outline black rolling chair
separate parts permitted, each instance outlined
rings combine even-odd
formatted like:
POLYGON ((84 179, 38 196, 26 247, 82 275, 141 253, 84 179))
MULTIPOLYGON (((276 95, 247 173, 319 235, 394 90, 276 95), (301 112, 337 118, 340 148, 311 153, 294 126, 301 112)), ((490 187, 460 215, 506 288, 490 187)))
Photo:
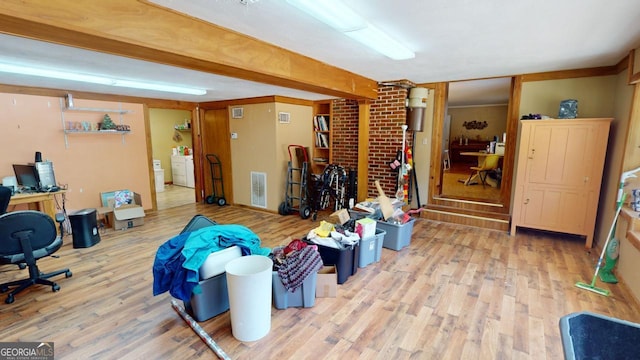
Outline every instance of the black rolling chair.
POLYGON ((7 209, 11 198, 12 192, 10 188, 4 186, 0 186, 0 215, 5 214, 7 209))
POLYGON ((9 304, 14 302, 14 296, 31 285, 38 284, 51 286, 54 293, 60 289, 59 285, 47 279, 64 273, 67 278, 73 275, 68 268, 49 273, 41 273, 36 263, 38 259, 52 255, 62 246, 62 238, 57 234, 55 222, 45 213, 29 210, 6 213, 0 216, 0 264, 19 264, 26 263, 29 269, 29 278, 0 284, 0 291, 7 292, 10 287, 17 287, 9 293, 5 302, 9 304))

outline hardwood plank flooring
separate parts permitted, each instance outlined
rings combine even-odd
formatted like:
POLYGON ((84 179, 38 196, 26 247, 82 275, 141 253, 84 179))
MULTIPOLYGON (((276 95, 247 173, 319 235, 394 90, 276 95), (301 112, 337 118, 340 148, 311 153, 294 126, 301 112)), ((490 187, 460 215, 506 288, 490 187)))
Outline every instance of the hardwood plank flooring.
POLYGON ((195 204, 195 189, 187 187, 170 184, 164 185, 164 191, 156 193, 157 206, 158 210, 165 210, 171 208, 188 204, 195 204))
POLYGON ((471 172, 470 167, 476 165, 472 163, 456 163, 451 165, 451 169, 443 171, 442 191, 442 195, 459 198, 475 199, 489 201, 498 201, 500 198, 500 189, 489 185, 483 186, 479 183, 474 182, 472 185, 466 185, 462 182, 468 179, 471 172))
MULTIPOLYGON (((514 238, 503 232, 438 222, 417 218, 410 246, 399 251, 383 249, 381 261, 360 269, 343 284, 339 285, 337 298, 318 298, 312 308, 271 309, 272 322, 269 334, 258 341, 242 343, 232 336, 229 311, 200 324, 232 359, 514 359, 560 359, 563 353, 558 324, 559 318, 572 312, 587 310, 634 322, 640 322, 640 308, 624 285, 598 284, 611 290, 612 297, 605 297, 574 287, 575 281, 590 281, 597 255, 585 252, 582 238, 522 230, 514 238)), ((245 225, 261 237, 263 246, 272 247, 283 244, 287 237, 300 237, 319 224, 293 215, 283 216, 242 207, 190 204, 146 214, 144 226, 122 231, 106 230, 99 244, 87 249, 73 249, 70 235, 66 237, 58 258, 46 258, 37 262, 44 273, 68 266, 73 272, 73 277, 55 279, 62 288, 55 294, 47 286, 34 286, 16 296, 15 304, 0 303, 0 340, 5 341, 54 341, 57 359, 156 359, 217 358, 171 307, 169 293, 152 297, 152 265, 158 247, 181 230, 194 215, 203 214, 220 223, 245 225)), ((13 266, 1 266, 0 281, 4 282, 26 276, 26 271, 13 266)))

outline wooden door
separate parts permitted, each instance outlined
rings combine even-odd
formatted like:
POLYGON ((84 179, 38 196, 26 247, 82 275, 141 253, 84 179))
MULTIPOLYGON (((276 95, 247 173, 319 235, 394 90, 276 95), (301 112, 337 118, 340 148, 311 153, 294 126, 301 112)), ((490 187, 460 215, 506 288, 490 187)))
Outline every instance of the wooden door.
POLYGON ((213 193, 213 184, 211 172, 211 166, 205 154, 216 154, 220 160, 222 171, 222 183, 216 185, 216 195, 221 196, 221 189, 220 185, 224 185, 224 196, 227 203, 232 204, 233 202, 232 173, 230 143, 230 136, 228 110, 226 108, 222 109, 204 110, 204 114, 202 122, 202 145, 204 158, 203 160, 204 188, 205 198, 213 193))

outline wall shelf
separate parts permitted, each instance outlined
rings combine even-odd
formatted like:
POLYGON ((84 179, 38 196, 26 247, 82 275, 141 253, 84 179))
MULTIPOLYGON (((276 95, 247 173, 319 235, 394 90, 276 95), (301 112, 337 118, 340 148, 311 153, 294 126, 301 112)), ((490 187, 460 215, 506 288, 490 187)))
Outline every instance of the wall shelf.
POLYGON ((124 135, 131 133, 131 131, 108 130, 85 131, 75 130, 64 130, 65 135, 66 134, 105 134, 103 135, 110 134, 126 134, 124 135))
POLYGON ((332 162, 332 114, 331 101, 319 101, 314 104, 313 117, 313 143, 311 158, 311 171, 315 174, 319 174, 323 172, 326 165, 332 162))
MULTIPOLYGON (((119 124, 123 126, 123 115, 131 113, 134 111, 120 108, 119 109, 103 108, 79 107, 67 106, 68 104, 63 97, 60 100, 61 115, 62 127, 64 135, 65 144, 65 148, 69 148, 68 137, 69 134, 86 134, 109 135, 122 135, 122 144, 126 144, 124 136, 132 132, 129 130, 86 130, 82 129, 72 130, 68 129, 65 117, 65 112, 72 112, 79 113, 83 112, 90 113, 113 114, 117 114, 119 118, 119 124)), ((92 121, 80 121, 80 123, 87 123, 96 124, 102 121, 103 117, 89 119, 92 121)))
POLYGON ((127 114, 133 112, 130 110, 119 109, 99 108, 76 107, 69 107, 63 106, 63 111, 87 112, 111 113, 122 114, 127 114))

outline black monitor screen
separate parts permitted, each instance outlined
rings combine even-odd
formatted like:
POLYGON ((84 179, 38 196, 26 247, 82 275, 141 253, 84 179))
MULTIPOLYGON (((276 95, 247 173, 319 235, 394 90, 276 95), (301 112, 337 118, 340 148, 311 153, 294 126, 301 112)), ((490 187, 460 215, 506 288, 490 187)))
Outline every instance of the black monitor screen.
POLYGON ((35 166, 31 165, 22 165, 14 164, 13 167, 17 180, 18 184, 26 188, 37 189, 38 187, 37 172, 36 174, 35 166))

